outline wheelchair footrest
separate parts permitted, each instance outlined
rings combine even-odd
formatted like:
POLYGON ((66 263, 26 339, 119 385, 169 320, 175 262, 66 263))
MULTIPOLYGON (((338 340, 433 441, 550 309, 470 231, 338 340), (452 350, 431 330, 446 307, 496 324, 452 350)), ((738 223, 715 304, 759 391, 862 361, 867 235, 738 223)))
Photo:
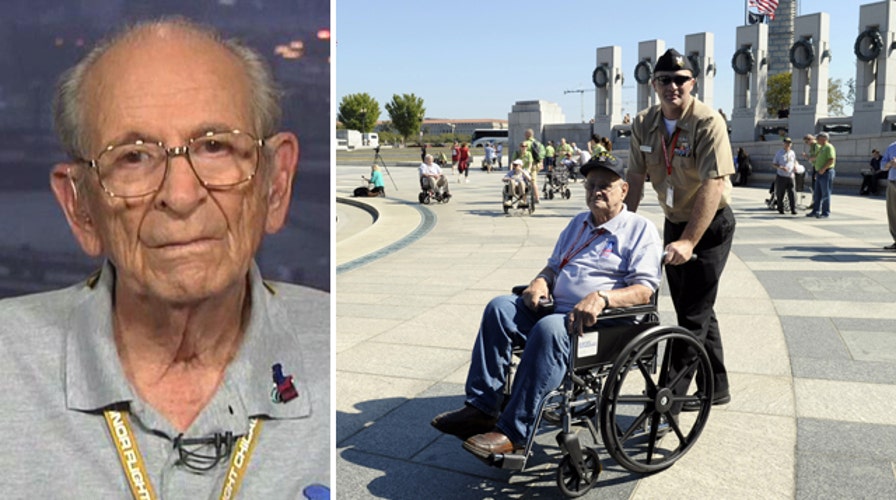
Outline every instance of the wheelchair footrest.
POLYGON ((490 465, 508 470, 523 470, 525 467, 527 459, 527 455, 520 453, 518 454, 494 454, 489 457, 490 465))

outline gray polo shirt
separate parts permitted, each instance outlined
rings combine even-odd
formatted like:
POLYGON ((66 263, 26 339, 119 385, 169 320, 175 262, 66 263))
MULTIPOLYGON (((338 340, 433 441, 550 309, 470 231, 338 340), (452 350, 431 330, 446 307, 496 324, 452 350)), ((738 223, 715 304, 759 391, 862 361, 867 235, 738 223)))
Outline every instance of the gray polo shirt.
MULTIPOLYGON (((66 289, 0 301, 0 420, 4 431, 0 454, 0 498, 130 499, 130 490, 101 410, 110 406, 129 407, 131 424, 155 492, 163 499, 195 499, 218 498, 228 466, 229 456, 208 472, 197 472, 176 463, 180 457, 172 442, 179 433, 164 417, 140 399, 125 377, 113 342, 111 294, 115 270, 107 263, 98 278, 66 289)), ((244 341, 213 398, 188 429, 184 438, 199 438, 230 431, 236 436, 246 434, 251 416, 266 419, 237 498, 302 498, 302 490, 313 484, 329 485, 330 454, 329 351, 329 294, 299 286, 283 284, 265 285, 255 264, 250 271, 251 313, 244 341), (272 364, 281 363, 284 375, 293 375, 299 397, 286 403, 272 402, 272 364)))

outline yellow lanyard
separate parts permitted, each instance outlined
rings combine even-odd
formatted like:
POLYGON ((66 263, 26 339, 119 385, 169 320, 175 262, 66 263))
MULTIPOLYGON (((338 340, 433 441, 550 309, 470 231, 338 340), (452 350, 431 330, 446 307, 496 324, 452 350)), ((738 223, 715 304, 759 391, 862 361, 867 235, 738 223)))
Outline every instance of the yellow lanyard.
MULTIPOLYGON (((133 497, 138 500, 154 500, 158 498, 150 482, 146 467, 127 417, 127 412, 106 410, 104 416, 118 453, 122 467, 129 484, 133 497)), ((250 421, 248 433, 237 440, 219 497, 221 499, 230 499, 235 496, 241 485, 250 459, 260 433, 263 421, 253 417, 250 421)))

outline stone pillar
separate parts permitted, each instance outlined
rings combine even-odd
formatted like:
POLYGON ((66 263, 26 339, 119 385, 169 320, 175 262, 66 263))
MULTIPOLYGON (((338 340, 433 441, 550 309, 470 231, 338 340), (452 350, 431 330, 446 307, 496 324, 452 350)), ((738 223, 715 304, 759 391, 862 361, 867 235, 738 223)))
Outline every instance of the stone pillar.
POLYGON ((592 75, 592 79, 595 86, 595 96, 594 133, 604 136, 610 136, 613 125, 621 123, 622 119, 622 95, 623 77, 621 63, 621 47, 617 46, 600 47, 596 51, 596 67, 592 75))
POLYGON ((544 126, 550 124, 565 123, 566 119, 560 106, 556 103, 540 100, 533 100, 529 101, 517 101, 508 115, 508 144, 505 150, 510 159, 519 148, 519 144, 525 139, 525 131, 531 128, 534 132, 535 138, 542 142, 544 126))
MULTIPOLYGON (((877 56, 867 61, 862 61, 856 53, 856 72, 855 83, 856 95, 852 125, 852 134, 877 134, 888 129, 884 122, 887 116, 896 114, 896 64, 889 48, 896 40, 896 2, 889 0, 861 6, 857 39, 870 29, 877 29, 882 43, 877 56)), ((863 58, 869 58, 873 53, 870 44, 871 38, 865 38, 863 45, 863 58)), ((873 38, 874 33, 866 33, 873 38)))
POLYGON ((780 0, 775 12, 775 19, 769 22, 768 48, 769 54, 768 58, 769 62, 768 75, 774 75, 791 71, 791 66, 789 60, 789 52, 794 40, 794 22, 796 15, 797 0, 780 0))
POLYGON ((792 136, 801 136, 807 133, 815 133, 819 118, 828 116, 827 91, 830 57, 829 30, 830 22, 828 13, 816 13, 796 17, 794 25, 794 43, 789 53, 792 67, 791 102, 788 128, 792 136), (806 67, 794 66, 794 61, 798 64, 806 67))
POLYGON ((767 45, 768 25, 759 23, 757 24, 737 27, 736 36, 736 51, 732 58, 732 65, 735 70, 734 99, 731 120, 731 140, 735 142, 749 142, 758 139, 757 128, 758 121, 766 116, 765 96, 767 83, 767 45))
POLYGON ((714 55, 714 33, 704 32, 702 33, 690 34, 685 36, 685 50, 684 54, 695 68, 696 72, 697 86, 697 97, 703 102, 712 108, 713 104, 714 78, 716 71, 714 55))
POLYGON ((657 98, 656 94, 653 90, 650 79, 653 77, 653 69, 657 60, 666 51, 665 41, 657 39, 655 40, 645 41, 639 42, 638 49, 638 62, 635 67, 634 74, 637 87, 637 93, 636 112, 632 115, 657 103, 657 98))

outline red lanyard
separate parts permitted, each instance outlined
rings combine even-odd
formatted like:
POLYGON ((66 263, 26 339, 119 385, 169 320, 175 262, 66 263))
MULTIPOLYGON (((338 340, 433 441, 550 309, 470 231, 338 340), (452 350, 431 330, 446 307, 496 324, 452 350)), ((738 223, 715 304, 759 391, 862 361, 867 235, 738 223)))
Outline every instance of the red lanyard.
MULTIPOLYGON (((662 146, 664 159, 666 166, 667 172, 667 176, 671 176, 672 172, 672 157, 668 154, 665 140, 661 141, 662 146)), ((671 140, 671 145, 673 153, 677 144, 677 140, 681 129, 677 129, 671 140)))
POLYGON ((582 236, 588 224, 587 221, 583 221, 583 225, 572 245, 567 252, 560 263, 558 271, 563 269, 572 259, 576 255, 586 248, 596 239, 607 232, 603 227, 594 232, 590 238, 583 244, 579 247, 575 249, 575 244, 582 236))

